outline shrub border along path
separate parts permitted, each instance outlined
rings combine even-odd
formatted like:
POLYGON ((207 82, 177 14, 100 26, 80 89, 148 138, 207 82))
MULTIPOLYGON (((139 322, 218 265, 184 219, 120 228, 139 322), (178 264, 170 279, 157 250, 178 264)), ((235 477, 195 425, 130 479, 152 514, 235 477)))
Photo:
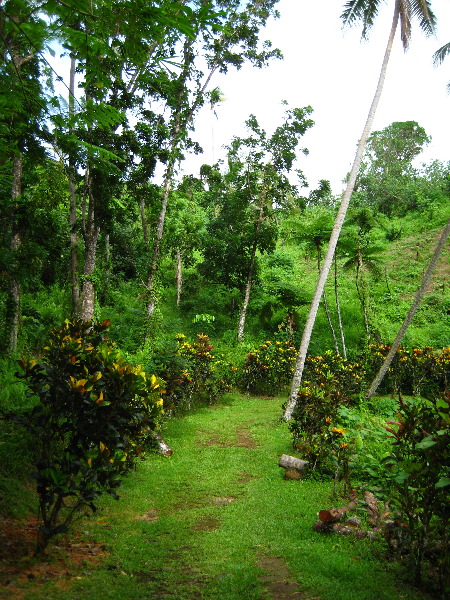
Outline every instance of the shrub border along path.
POLYGON ((164 436, 175 452, 171 457, 151 456, 128 477, 117 501, 105 498, 96 514, 80 522, 78 531, 67 541, 57 539, 46 562, 37 564, 30 558, 21 561, 21 570, 33 575, 21 577, 18 571, 1 580, 0 596, 20 600, 86 600, 134 600, 148 598, 155 600, 295 600, 420 600, 428 597, 400 583, 397 564, 386 561, 378 541, 351 539, 339 536, 317 534, 312 528, 318 511, 331 503, 332 484, 310 481, 285 481, 277 462, 281 454, 292 454, 291 438, 286 424, 280 421, 282 399, 266 399, 228 395, 218 404, 169 421, 164 436), (95 549, 93 558, 87 552, 77 562, 66 548, 83 548, 95 549), (58 571, 51 568, 58 560, 62 566, 58 571))

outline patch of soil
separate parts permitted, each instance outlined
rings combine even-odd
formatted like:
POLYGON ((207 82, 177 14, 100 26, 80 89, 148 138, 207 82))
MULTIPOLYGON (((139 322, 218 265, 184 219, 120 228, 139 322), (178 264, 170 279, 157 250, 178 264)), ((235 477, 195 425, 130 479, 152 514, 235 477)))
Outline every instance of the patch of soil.
POLYGON ((222 448, 229 447, 234 447, 234 440, 226 440, 219 434, 213 434, 212 436, 200 442, 199 446, 202 447, 217 446, 222 448))
POLYGON ((38 522, 36 518, 30 518, 25 521, 8 520, 0 519, 0 597, 4 592, 10 600, 20 600, 31 583, 36 586, 53 579, 58 589, 69 589, 71 580, 80 578, 90 565, 99 563, 108 553, 104 547, 89 540, 81 533, 74 536, 62 536, 53 540, 49 546, 47 553, 41 557, 34 557, 37 536, 38 522))
MULTIPOLYGON (((225 438, 222 433, 212 433, 207 439, 203 440, 199 443, 200 447, 217 446, 222 448, 231 447, 242 447, 251 449, 257 447, 257 443, 246 428, 241 428, 236 431, 234 435, 234 439, 225 438)), ((209 432, 200 432, 204 434, 209 432)))
POLYGON ((192 528, 197 531, 211 531, 219 529, 220 525, 220 521, 214 517, 210 517, 206 516, 198 520, 192 528))
POLYGON ((249 435, 248 431, 244 429, 237 430, 237 441, 235 445, 237 447, 242 447, 250 449, 257 447, 257 443, 251 435, 249 435))
POLYGON ((149 522, 157 522, 159 518, 158 513, 155 509, 150 509, 150 510, 142 515, 136 515, 136 519, 149 522))
POLYGON ((239 476, 238 480, 236 481, 240 484, 245 484, 249 482, 253 479, 255 478, 255 477, 245 471, 243 471, 239 476))
POLYGON ((37 536, 38 522, 37 518, 30 518, 26 520, 0 519, 0 562, 9 561, 32 555, 35 548, 37 536))
POLYGON ((280 557, 272 556, 264 556, 259 559, 257 565, 265 572, 259 579, 264 584, 268 597, 272 600, 320 600, 308 598, 301 590, 299 583, 292 579, 285 562, 280 557))

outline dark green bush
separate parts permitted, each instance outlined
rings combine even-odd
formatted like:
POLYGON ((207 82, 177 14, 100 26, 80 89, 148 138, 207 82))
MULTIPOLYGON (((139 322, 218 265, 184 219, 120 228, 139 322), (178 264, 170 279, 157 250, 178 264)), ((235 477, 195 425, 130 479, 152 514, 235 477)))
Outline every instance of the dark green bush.
POLYGON ((23 359, 19 362, 23 373, 17 375, 26 383, 30 395, 39 400, 33 410, 21 418, 22 423, 34 434, 39 448, 35 476, 39 501, 39 510, 41 522, 38 551, 43 551, 51 537, 66 530, 76 513, 85 505, 95 511, 95 500, 105 491, 115 496, 123 476, 132 466, 142 451, 142 445, 161 413, 160 385, 155 376, 147 377, 140 367, 128 364, 106 335, 110 321, 97 325, 80 321, 66 321, 63 326, 52 331, 42 361, 23 359))
POLYGON ((384 488, 390 492, 392 511, 404 525, 401 539, 403 547, 399 550, 407 550, 415 571, 416 583, 421 582, 424 563, 431 563, 438 571, 442 595, 450 590, 449 550, 450 500, 450 394, 447 390, 440 398, 433 400, 404 400, 401 396, 396 419, 388 422, 386 429, 393 441, 391 454, 383 460, 384 488))

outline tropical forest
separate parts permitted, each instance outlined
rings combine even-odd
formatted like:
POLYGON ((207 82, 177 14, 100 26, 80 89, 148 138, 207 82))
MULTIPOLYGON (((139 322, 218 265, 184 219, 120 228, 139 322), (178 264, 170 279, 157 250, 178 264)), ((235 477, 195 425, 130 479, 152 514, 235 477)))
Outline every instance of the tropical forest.
MULTIPOLYGON (((220 122, 220 108, 228 99, 215 80, 249 68, 262 72, 284 56, 267 37, 267 24, 283 17, 278 0, 0 0, 0 329, 0 598, 15 600, 298 600, 445 600, 450 598, 450 277, 450 161, 420 159, 433 137, 419 121, 399 118, 380 128, 373 127, 394 43, 407 50, 412 37, 433 36, 440 20, 432 0, 342 0, 336 30, 354 28, 368 42, 382 4, 392 12, 374 81, 374 93, 351 165, 342 175, 342 192, 336 193, 326 174, 317 182, 308 182, 301 165, 309 153, 305 140, 320 119, 313 107, 284 101, 276 125, 267 128, 256 99, 244 123, 226 122, 229 137, 219 158, 208 161, 194 133, 203 109, 220 122), (200 157, 200 168, 190 168, 190 157, 200 157)), ((448 42, 427 59, 439 66, 450 52, 448 42)), ((307 160, 321 166, 321 157, 310 153, 307 160)))

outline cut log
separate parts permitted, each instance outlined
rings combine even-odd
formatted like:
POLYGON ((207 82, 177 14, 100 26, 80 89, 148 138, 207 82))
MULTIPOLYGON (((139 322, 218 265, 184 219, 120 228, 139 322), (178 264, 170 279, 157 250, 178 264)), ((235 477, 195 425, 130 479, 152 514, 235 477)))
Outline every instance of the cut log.
POLYGON ((334 507, 330 509, 324 509, 320 511, 318 515, 321 522, 326 523, 335 523, 339 521, 346 513, 356 507, 358 500, 357 495, 355 490, 352 490, 349 503, 346 506, 339 508, 334 507))
POLYGON ((308 461, 305 461, 292 456, 286 455, 283 454, 279 461, 279 466, 286 469, 295 469, 298 471, 303 471, 305 467, 309 464, 308 461))
POLYGON ((152 435, 156 442, 159 448, 161 454, 165 457, 171 456, 173 454, 173 450, 171 448, 160 435, 153 431, 152 435))

